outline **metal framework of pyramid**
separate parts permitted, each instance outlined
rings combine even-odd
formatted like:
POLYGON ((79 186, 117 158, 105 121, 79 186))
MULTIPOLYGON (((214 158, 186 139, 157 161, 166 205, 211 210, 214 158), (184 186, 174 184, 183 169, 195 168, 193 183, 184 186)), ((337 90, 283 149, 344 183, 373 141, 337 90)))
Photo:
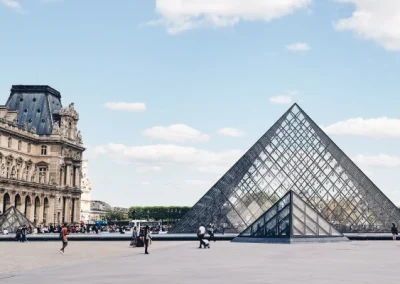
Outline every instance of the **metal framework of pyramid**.
POLYGON ((319 214, 309 206, 296 194, 292 191, 290 191, 278 201, 237 237, 232 242, 279 243, 314 242, 329 242, 348 241, 348 239, 330 224, 319 214))
POLYGON ((18 230, 17 229, 23 226, 27 226, 27 227, 31 226, 33 228, 36 226, 31 222, 19 211, 13 206, 10 207, 10 208, 5 211, 1 216, 0 214, 0 229, 7 229, 9 233, 14 233, 18 230))
POLYGON ((234 165, 192 208, 180 221, 175 227, 171 233, 195 233, 200 225, 214 224, 219 232, 222 228, 225 232, 240 233, 257 219, 277 201, 291 189, 295 192, 326 220, 341 232, 389 232, 392 223, 400 224, 400 211, 379 189, 320 128, 298 105, 294 104, 234 165))

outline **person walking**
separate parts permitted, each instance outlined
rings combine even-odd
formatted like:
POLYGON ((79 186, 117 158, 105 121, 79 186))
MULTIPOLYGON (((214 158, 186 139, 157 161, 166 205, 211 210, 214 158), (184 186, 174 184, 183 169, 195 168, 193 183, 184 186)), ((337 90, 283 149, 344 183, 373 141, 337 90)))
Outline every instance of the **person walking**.
POLYGON ((393 236, 393 240, 396 240, 397 239, 398 231, 398 230, 395 224, 393 222, 392 225, 391 232, 393 236))
POLYGON ((62 229, 60 235, 61 233, 62 247, 60 250, 60 253, 63 254, 64 254, 64 251, 68 244, 68 240, 67 238, 68 232, 67 223, 64 223, 64 225, 62 229))
POLYGON ((144 234, 144 242, 145 250, 145 254, 149 254, 148 251, 148 247, 151 243, 152 242, 150 230, 149 226, 148 225, 145 227, 144 234))
POLYGON ((202 224, 199 228, 198 232, 197 233, 198 238, 200 242, 200 245, 199 247, 201 250, 202 246, 206 247, 206 245, 203 240, 205 235, 206 231, 205 227, 202 224))
POLYGON ((210 236, 209 241, 213 240, 215 243, 216 241, 214 233, 214 226, 212 223, 211 225, 208 232, 210 236))
POLYGON ((137 231, 137 227, 135 226, 133 229, 132 235, 132 239, 130 245, 132 247, 136 247, 138 235, 137 231))

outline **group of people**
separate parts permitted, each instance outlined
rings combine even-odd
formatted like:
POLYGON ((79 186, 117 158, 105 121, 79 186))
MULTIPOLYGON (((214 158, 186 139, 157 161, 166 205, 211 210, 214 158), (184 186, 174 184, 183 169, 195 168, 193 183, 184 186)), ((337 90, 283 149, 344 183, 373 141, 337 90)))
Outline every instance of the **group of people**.
POLYGON ((132 232, 132 236, 130 246, 134 248, 137 247, 145 247, 145 254, 149 254, 148 249, 152 242, 151 231, 149 226, 144 227, 146 228, 141 228, 139 232, 138 231, 136 226, 135 225, 132 232))
POLYGON ((206 248, 210 248, 210 242, 212 239, 215 243, 216 240, 214 234, 214 225, 212 224, 210 224, 210 228, 206 231, 206 230, 205 226, 201 225, 198 230, 197 235, 200 242, 199 249, 203 248, 202 247, 206 248), (208 240, 205 238, 206 232, 207 232, 208 232, 209 236, 210 236, 208 240))
POLYGON ((27 235, 32 233, 33 231, 32 227, 22 226, 22 227, 17 229, 16 233, 15 240, 21 242, 21 243, 25 243, 28 242, 27 237, 27 235))

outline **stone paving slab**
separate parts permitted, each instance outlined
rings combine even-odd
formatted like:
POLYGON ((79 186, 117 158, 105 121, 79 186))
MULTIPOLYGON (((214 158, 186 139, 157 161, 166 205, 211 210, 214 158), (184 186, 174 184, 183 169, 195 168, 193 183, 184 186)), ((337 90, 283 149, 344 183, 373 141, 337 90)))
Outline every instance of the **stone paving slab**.
POLYGON ((148 283, 249 283, 278 284, 282 283, 309 284, 352 283, 372 284, 381 283, 390 284, 399 282, 397 270, 396 252, 400 250, 400 243, 392 241, 374 242, 357 242, 314 244, 256 244, 223 242, 211 243, 211 249, 197 249, 198 242, 154 242, 149 255, 144 255, 141 251, 125 250, 122 246, 115 248, 115 243, 105 243, 102 249, 103 256, 110 252, 120 251, 109 257, 93 259, 86 257, 84 261, 72 260, 73 256, 69 255, 81 248, 77 244, 86 244, 88 252, 98 251, 97 243, 73 243, 78 247, 72 248, 64 255, 46 253, 37 260, 28 254, 32 252, 41 252, 43 243, 35 244, 35 248, 28 250, 27 256, 33 261, 51 261, 54 266, 50 268, 45 268, 0 275, 0 283, 81 283, 83 280, 90 283, 134 283, 144 281, 148 283))

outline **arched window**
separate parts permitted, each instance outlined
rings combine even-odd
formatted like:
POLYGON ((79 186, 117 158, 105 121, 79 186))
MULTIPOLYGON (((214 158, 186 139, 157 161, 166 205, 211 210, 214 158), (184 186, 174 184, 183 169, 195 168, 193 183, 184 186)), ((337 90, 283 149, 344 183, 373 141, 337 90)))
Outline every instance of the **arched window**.
POLYGON ((12 139, 10 136, 8 139, 8 147, 11 148, 12 146, 12 139))
POLYGON ((43 156, 47 155, 47 146, 46 145, 42 145, 41 148, 41 155, 43 156))
POLYGON ((28 143, 27 150, 28 153, 31 153, 31 143, 28 143))
POLYGON ((18 142, 18 150, 20 151, 22 147, 22 142, 20 139, 18 142))

